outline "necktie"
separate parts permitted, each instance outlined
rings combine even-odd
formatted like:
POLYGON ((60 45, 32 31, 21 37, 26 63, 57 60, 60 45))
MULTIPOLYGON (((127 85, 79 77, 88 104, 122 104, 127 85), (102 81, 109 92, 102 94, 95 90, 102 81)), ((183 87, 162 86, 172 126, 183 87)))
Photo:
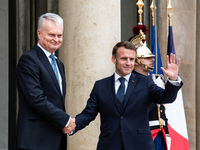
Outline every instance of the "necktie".
POLYGON ((125 83, 125 78, 121 77, 119 79, 121 83, 119 88, 118 89, 117 94, 116 95, 118 100, 122 103, 124 99, 125 91, 125 86, 124 81, 125 83))
POLYGON ((58 72, 56 67, 56 63, 54 54, 51 54, 50 57, 52 59, 51 64, 52 67, 57 79, 58 83, 59 84, 60 84, 59 79, 58 72))

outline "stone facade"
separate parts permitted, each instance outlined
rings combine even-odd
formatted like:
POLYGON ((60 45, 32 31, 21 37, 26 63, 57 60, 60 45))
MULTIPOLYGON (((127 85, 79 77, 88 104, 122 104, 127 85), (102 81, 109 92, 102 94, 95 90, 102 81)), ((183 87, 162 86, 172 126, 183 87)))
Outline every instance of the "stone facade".
MULTIPOLYGON (((34 43, 36 39, 34 34, 35 30, 35 21, 38 19, 31 15, 28 9, 31 5, 35 4, 41 10, 37 12, 36 17, 41 13, 48 11, 51 12, 58 12, 64 20, 64 41, 59 53, 59 58, 64 62, 65 66, 67 86, 66 107, 67 112, 73 117, 82 111, 86 103, 95 81, 102 78, 113 74, 115 68, 111 61, 111 52, 114 45, 121 40, 126 40, 130 35, 127 34, 137 22, 137 15, 131 15, 136 10, 125 9, 124 1, 116 0, 103 0, 99 1, 89 0, 44 0, 46 1, 34 0, 30 2, 24 0, 17 0, 17 11, 16 15, 17 25, 16 32, 17 36, 16 53, 17 60, 23 52, 29 49, 30 45, 34 43), (129 20, 126 25, 121 22, 129 20), (124 19, 122 15, 128 16, 124 19)), ((200 150, 200 121, 200 97, 199 93, 200 87, 200 76, 198 76, 200 69, 200 45, 198 41, 200 33, 198 27, 200 24, 200 2, 196 0, 186 1, 172 0, 173 12, 172 21, 175 46, 177 57, 181 59, 180 71, 179 74, 184 83, 182 90, 189 140, 190 150, 200 150)), ((9 126, 9 117, 8 113, 9 107, 9 62, 13 62, 9 60, 9 38, 9 13, 9 4, 14 0, 0 0, 0 15, 2 22, 0 27, 1 37, 0 43, 1 47, 1 81, 0 123, 0 150, 8 149, 9 131, 14 131, 9 126)), ((96 149, 98 138, 100 125, 99 116, 87 127, 73 136, 68 137, 68 149, 73 150, 92 150, 96 149)), ((159 42, 162 60, 166 58, 168 30, 168 13, 167 9, 168 1, 160 1, 155 3, 157 4, 157 22, 159 42)), ((150 10, 147 6, 151 4, 144 1, 145 5, 143 23, 149 27, 150 21, 150 10)), ((137 0, 125 0, 131 4, 126 6, 133 6, 133 1, 137 3, 137 0)), ((148 48, 150 43, 148 40, 147 44, 148 48)), ((166 66, 165 60, 162 66, 166 66)))
MULTIPOLYGON (((92 2, 88 0, 82 1, 73 1, 68 0, 64 1, 61 1, 59 7, 59 12, 62 17, 64 17, 65 22, 64 43, 60 52, 60 58, 64 61, 66 68, 66 77, 68 84, 66 103, 67 105, 67 112, 74 117, 76 114, 81 112, 85 105, 94 83, 94 81, 111 74, 114 69, 111 63, 111 50, 113 45, 121 39, 119 30, 121 22, 120 17, 120 1, 112 0, 108 2, 101 1, 92 2)), ((198 122, 196 111, 197 96, 196 92, 197 88, 196 81, 196 65, 198 61, 195 54, 199 51, 196 47, 196 19, 198 15, 196 12, 196 1, 192 1, 188 2, 184 1, 172 1, 173 10, 172 23, 173 26, 174 40, 177 57, 181 59, 180 71, 179 73, 184 83, 182 90, 189 138, 190 149, 195 150, 198 144, 196 125, 198 122)), ((97 117, 90 125, 72 137, 68 137, 68 143, 69 149, 77 150, 80 149, 95 149, 98 140, 99 128, 99 118, 97 117)), ((160 1, 157 6, 158 12, 157 16, 158 32, 162 60, 166 60, 168 31, 168 12, 167 7, 168 3, 165 1, 160 1)), ((150 18, 144 18, 146 22, 150 18)), ((163 62, 163 66, 166 66, 166 62, 163 62)))

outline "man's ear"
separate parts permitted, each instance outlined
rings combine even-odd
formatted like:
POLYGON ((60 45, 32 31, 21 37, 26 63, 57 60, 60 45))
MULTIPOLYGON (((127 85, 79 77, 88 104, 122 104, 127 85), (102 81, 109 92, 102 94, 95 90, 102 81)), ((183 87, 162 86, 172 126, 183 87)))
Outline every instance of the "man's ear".
POLYGON ((40 38, 40 30, 37 30, 37 34, 39 40, 40 38))
POLYGON ((112 57, 112 61, 115 65, 116 63, 116 59, 113 55, 112 57))

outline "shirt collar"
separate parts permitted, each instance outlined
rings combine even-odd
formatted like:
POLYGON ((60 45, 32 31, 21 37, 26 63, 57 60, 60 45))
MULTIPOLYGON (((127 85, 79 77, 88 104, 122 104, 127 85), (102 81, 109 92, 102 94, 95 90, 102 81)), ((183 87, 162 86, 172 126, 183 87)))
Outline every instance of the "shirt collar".
MULTIPOLYGON (((47 57, 48 57, 52 54, 50 52, 45 49, 38 43, 37 42, 37 46, 40 47, 47 57)), ((56 59, 57 59, 56 55, 55 58, 56 59)), ((55 55, 54 52, 53 54, 55 55)))
MULTIPOLYGON (((115 83, 120 77, 122 76, 120 76, 115 72, 114 76, 115 78, 115 83)), ((127 80, 125 81, 129 81, 131 74, 132 73, 129 74, 123 77, 127 80)))

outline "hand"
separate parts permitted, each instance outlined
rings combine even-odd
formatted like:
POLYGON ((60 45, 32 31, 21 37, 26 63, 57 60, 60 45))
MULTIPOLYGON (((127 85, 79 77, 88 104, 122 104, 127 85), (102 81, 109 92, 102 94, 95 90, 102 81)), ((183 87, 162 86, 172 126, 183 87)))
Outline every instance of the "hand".
POLYGON ((180 61, 180 59, 178 59, 176 65, 175 62, 175 55, 171 53, 170 56, 170 62, 169 60, 169 56, 166 57, 167 70, 166 68, 165 70, 162 66, 161 68, 164 73, 168 76, 170 80, 175 81, 177 79, 178 73, 178 69, 180 61))
POLYGON ((69 123, 67 127, 64 127, 62 131, 63 131, 64 134, 68 134, 75 130, 76 125, 75 124, 75 118, 71 118, 69 123))

